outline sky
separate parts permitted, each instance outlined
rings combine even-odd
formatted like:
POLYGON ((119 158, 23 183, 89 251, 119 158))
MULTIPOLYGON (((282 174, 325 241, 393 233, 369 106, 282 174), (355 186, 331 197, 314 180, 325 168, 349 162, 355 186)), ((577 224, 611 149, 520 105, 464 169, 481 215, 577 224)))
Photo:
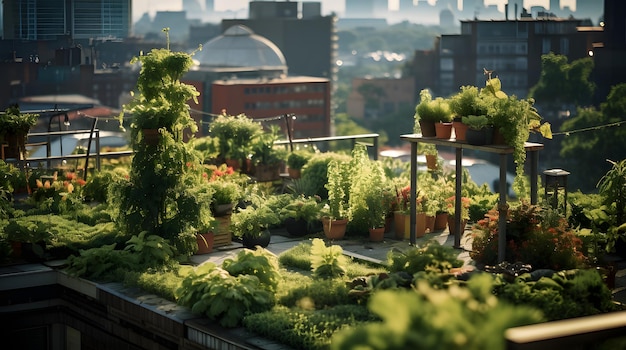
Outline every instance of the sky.
MULTIPOLYGON (((133 17, 135 21, 144 13, 149 11, 152 15, 157 11, 168 11, 166 10, 178 11, 182 9, 182 0, 133 0, 133 17)), ((238 10, 247 7, 249 0, 215 0, 215 6, 217 11, 234 10, 238 10)), ((322 2, 322 10, 324 14, 332 12, 343 13, 344 9, 344 1, 330 0, 316 0, 322 2)), ((524 0, 525 7, 538 6, 549 7, 549 0, 524 0)), ((497 4, 502 12, 503 11, 506 0, 485 0, 486 5, 497 4)), ((575 0, 561 0, 561 6, 568 6, 575 11, 575 0)), ((391 10, 397 8, 398 0, 389 0, 391 10)), ((435 0, 428 0, 430 4, 435 4, 435 0)))

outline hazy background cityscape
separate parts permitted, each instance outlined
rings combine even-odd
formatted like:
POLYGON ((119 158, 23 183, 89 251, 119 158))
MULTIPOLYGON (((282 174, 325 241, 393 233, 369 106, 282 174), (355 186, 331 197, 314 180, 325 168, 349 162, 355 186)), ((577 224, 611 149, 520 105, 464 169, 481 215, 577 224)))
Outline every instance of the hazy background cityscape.
MULTIPOLYGON (((135 0, 133 3, 133 16, 134 20, 139 19, 143 13, 148 12, 153 14, 157 11, 179 11, 183 9, 183 0, 135 0)), ((247 11, 249 0, 215 0, 215 11, 247 11)), ((340 16, 345 15, 345 2, 336 0, 321 0, 322 6, 323 14, 327 15, 333 12, 340 16)), ((547 9, 549 9, 550 0, 526 0, 523 5, 528 8, 532 6, 542 6, 547 9)), ((497 5, 499 10, 503 11, 507 0, 485 0, 485 5, 497 5)), ((569 7, 572 11, 576 10, 576 0, 561 0, 561 7, 569 7)), ((389 0, 389 10, 397 10, 399 5, 399 0, 389 0)), ((462 10, 463 4, 462 0, 458 0, 458 8, 462 10)), ((436 0, 428 0, 429 4, 434 5, 436 0)))

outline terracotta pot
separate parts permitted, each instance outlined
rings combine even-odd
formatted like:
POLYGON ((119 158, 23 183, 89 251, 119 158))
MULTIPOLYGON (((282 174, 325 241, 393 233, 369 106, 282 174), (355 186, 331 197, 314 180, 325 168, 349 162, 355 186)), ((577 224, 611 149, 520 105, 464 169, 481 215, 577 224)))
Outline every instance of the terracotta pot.
POLYGON ((467 124, 458 121, 454 121, 453 123, 453 127, 456 141, 466 141, 466 132, 468 128, 467 124))
POLYGON ((301 176, 301 169, 295 169, 290 168, 286 169, 288 170, 289 177, 293 179, 299 179, 301 176))
POLYGON ((437 168, 437 155, 427 154, 425 155, 426 159, 427 167, 429 170, 436 170, 437 168))
POLYGON ((229 167, 231 167, 234 171, 238 171, 241 169, 241 165, 239 161, 240 160, 227 158, 226 160, 225 158, 225 164, 229 167))
POLYGON ((448 212, 445 213, 437 213, 435 218, 434 231, 442 231, 446 229, 447 225, 448 212))
POLYGON ((428 233, 432 233, 434 232, 435 220, 435 216, 433 215, 426 215, 426 232, 428 233))
POLYGON ((419 121, 420 129, 421 129, 422 137, 436 137, 435 124, 434 122, 426 121, 419 121))
POLYGON ((280 179, 280 174, 279 170, 280 168, 280 164, 264 165, 266 164, 260 164, 256 166, 255 175, 257 182, 267 182, 276 180, 280 179))
POLYGON ((197 241, 198 249, 196 253, 194 254, 207 254, 212 252, 213 251, 214 243, 214 237, 215 237, 213 232, 207 232, 209 233, 205 233, 199 234, 197 236, 197 241))
POLYGON ((385 228, 383 227, 379 227, 381 228, 369 228, 369 237, 370 241, 375 242, 380 242, 384 240, 385 228))
MULTIPOLYGON (((447 222, 449 230, 449 234, 455 234, 455 227, 456 229, 455 222, 455 218, 453 215, 449 215, 447 219, 447 222)), ((464 231, 467 223, 467 219, 463 219, 461 222, 461 235, 464 231)))
MULTIPOLYGON (((416 218, 415 235, 417 239, 424 236, 426 232, 426 217, 425 213, 421 212, 416 214, 416 218)), ((409 240, 410 236, 410 215, 405 216, 405 226, 404 237, 409 240)))
POLYGON ((452 128, 452 123, 446 123, 440 122, 442 123, 435 123, 436 137, 436 138, 441 139, 449 139, 451 138, 452 128))
POLYGON ((346 219, 331 220, 331 219, 326 217, 322 219, 323 226, 323 230, 327 239, 334 240, 338 240, 344 238, 347 227, 348 220, 346 219))
POLYGON ((405 218, 407 215, 400 211, 396 211, 395 213, 394 211, 394 231, 395 235, 394 236, 395 238, 400 240, 404 239, 405 223, 405 218))

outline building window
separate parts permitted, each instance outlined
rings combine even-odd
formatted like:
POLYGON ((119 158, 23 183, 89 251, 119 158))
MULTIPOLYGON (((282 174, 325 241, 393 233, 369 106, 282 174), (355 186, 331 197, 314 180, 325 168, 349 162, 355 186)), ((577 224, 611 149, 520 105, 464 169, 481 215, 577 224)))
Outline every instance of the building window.
POLYGON ((454 69, 454 62, 452 58, 442 58, 440 61, 440 69, 442 72, 445 71, 453 71, 454 69))
POLYGON ((560 41, 560 46, 561 54, 564 55, 568 55, 569 53, 569 39, 567 38, 561 38, 560 41))
POLYGON ((551 42, 549 38, 543 38, 542 41, 542 54, 548 54, 551 50, 551 42))

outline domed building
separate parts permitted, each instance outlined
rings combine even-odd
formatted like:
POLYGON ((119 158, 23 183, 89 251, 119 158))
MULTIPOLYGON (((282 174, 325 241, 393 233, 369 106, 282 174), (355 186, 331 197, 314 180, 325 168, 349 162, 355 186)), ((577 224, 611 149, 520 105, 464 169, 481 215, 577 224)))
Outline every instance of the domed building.
POLYGON ((243 25, 236 25, 226 30, 223 34, 209 41, 203 45, 203 49, 194 56, 197 65, 194 69, 201 70, 211 70, 215 69, 227 73, 249 72, 256 76, 272 76, 279 77, 287 74, 287 65, 283 54, 277 46, 266 38, 255 34, 251 29, 243 25))
POLYGON ((252 118, 259 119, 288 115, 296 115, 296 121, 293 126, 295 138, 330 136, 330 81, 326 78, 303 76, 289 76, 287 63, 281 50, 272 42, 266 38, 256 34, 248 27, 238 24, 229 28, 221 35, 203 44, 202 49, 193 56, 195 65, 187 75, 184 81, 195 86, 201 92, 199 109, 206 113, 202 118, 202 133, 206 134, 208 126, 214 115, 221 114, 224 110, 231 115, 244 114, 252 118))

